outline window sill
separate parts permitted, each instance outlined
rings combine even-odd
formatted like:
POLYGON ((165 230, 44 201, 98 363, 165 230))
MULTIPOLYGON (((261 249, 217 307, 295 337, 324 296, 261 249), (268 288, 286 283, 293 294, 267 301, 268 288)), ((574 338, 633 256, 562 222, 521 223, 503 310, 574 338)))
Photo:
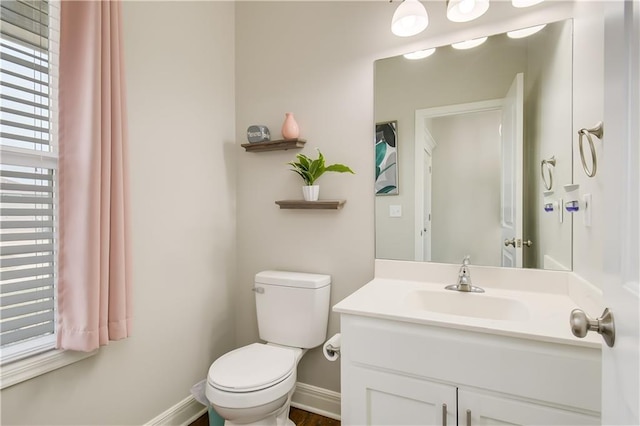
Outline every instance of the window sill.
POLYGON ((60 350, 52 350, 4 365, 0 370, 0 390, 33 378, 92 356, 97 353, 97 350, 90 353, 60 350))

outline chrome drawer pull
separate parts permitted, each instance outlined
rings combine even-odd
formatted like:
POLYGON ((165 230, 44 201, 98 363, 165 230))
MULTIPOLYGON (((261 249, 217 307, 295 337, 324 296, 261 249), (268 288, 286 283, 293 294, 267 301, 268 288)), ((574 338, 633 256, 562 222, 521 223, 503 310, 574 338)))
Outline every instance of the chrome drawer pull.
POLYGON ((442 426, 447 426, 447 406, 444 402, 442 405, 442 426))

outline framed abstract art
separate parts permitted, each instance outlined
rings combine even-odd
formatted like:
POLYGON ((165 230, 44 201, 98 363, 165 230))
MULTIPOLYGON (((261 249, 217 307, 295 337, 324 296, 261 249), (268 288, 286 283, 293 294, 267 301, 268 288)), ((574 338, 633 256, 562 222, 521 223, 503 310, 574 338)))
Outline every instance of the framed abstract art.
POLYGON ((397 147, 397 121, 389 121, 375 124, 375 191, 376 195, 399 195, 398 180, 397 147))

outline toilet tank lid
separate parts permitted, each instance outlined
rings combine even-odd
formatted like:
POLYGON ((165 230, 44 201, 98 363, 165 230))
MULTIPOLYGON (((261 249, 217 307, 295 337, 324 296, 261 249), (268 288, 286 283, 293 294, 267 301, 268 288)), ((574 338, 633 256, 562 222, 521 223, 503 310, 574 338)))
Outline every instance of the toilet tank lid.
POLYGON ((268 284, 291 287, 306 288, 312 288, 310 289, 325 287, 331 283, 331 275, 284 271, 267 270, 257 273, 255 277, 255 283, 268 284))

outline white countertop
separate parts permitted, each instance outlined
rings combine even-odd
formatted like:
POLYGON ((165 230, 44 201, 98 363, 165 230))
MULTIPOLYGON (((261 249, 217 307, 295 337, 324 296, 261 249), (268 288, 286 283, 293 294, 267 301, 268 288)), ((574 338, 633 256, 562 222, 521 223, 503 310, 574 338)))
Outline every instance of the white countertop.
MULTIPOLYGON (((579 278, 570 277, 571 272, 557 272, 553 275, 546 275, 548 271, 507 270, 502 272, 499 268, 475 267, 484 271, 480 275, 484 280, 472 283, 484 289, 485 293, 464 293, 462 297, 477 298, 480 306, 482 297, 516 299, 528 312, 527 318, 514 320, 493 319, 441 313, 417 308, 407 298, 416 297, 415 290, 440 293, 453 293, 443 287, 455 282, 458 267, 454 265, 430 264, 423 266, 410 265, 418 274, 407 273, 407 262, 384 261, 382 265, 376 260, 376 278, 334 306, 333 311, 343 314, 349 314, 450 328, 593 348, 601 348, 602 337, 592 332, 582 339, 573 336, 569 324, 570 311, 579 307, 591 316, 596 315, 598 295, 587 283, 581 283, 579 278), (530 291, 526 290, 526 281, 539 280, 541 276, 552 277, 530 291), (430 282, 430 277, 441 277, 446 275, 451 278, 449 282, 430 282), (423 280, 410 279, 419 274, 423 280), (398 274, 393 274, 394 269, 403 270, 398 274)), ((474 267, 470 266, 473 278, 474 267)))

